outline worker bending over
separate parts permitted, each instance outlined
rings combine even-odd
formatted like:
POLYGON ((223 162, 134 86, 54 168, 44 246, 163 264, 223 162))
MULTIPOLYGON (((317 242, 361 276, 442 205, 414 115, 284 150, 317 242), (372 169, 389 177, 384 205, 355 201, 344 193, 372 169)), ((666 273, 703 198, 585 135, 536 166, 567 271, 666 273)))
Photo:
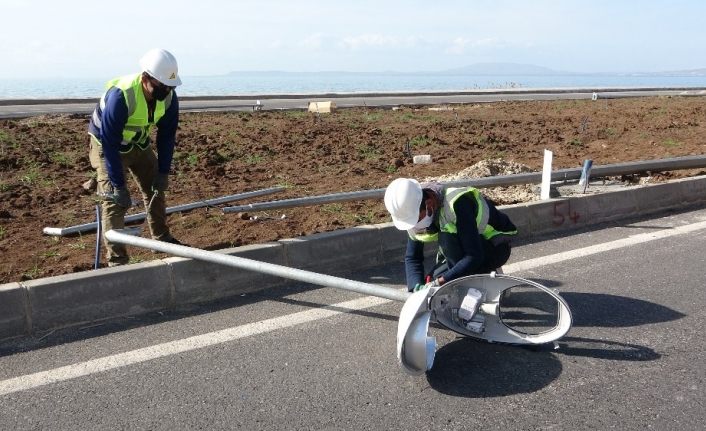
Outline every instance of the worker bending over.
POLYGON ((517 234, 517 229, 506 214, 499 211, 494 204, 473 187, 451 188, 435 183, 421 184, 413 179, 397 178, 387 187, 384 199, 386 208, 391 215, 395 227, 408 232, 408 238, 405 259, 406 282, 409 291, 439 286, 454 279, 472 274, 489 273, 498 269, 508 261, 511 252, 510 239, 517 234), (438 241, 438 250, 435 264, 425 278, 423 243, 438 241))
MULTIPOLYGON (((171 166, 178 123, 178 100, 174 88, 181 84, 176 60, 172 54, 162 49, 154 49, 147 52, 140 60, 141 72, 113 79, 107 83, 105 92, 95 109, 89 123, 91 165, 97 171, 97 192, 103 198, 102 205, 103 232, 124 227, 124 217, 132 201, 126 182, 126 170, 130 171, 140 190, 147 212, 147 218, 152 238, 180 245, 170 233, 166 223, 166 208, 164 192, 168 189, 168 176, 171 166), (153 125, 157 125, 156 142, 157 155, 150 145, 150 132, 153 125)), ((106 241, 109 266, 126 264, 129 260, 126 245, 114 244, 106 241)))

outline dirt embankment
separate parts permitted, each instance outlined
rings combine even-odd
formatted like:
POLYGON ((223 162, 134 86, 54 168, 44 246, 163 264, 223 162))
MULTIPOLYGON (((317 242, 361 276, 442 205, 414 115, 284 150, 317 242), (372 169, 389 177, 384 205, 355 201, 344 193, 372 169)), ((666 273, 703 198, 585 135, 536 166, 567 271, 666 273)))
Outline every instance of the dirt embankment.
MULTIPOLYGON (((619 100, 514 102, 464 105, 451 110, 431 111, 425 107, 405 107, 395 110, 355 108, 320 116, 299 111, 240 113, 204 113, 182 114, 168 200, 170 206, 279 185, 288 189, 265 200, 384 187, 394 178, 404 176, 422 179, 454 174, 467 168, 487 168, 490 175, 499 166, 521 169, 540 170, 544 148, 554 151, 555 168, 579 167, 584 159, 591 158, 597 165, 704 153, 706 130, 704 99, 663 97, 619 100), (431 154, 435 162, 429 165, 412 165, 412 155, 431 154), (498 162, 476 163, 491 159, 502 160, 498 162)), ((90 222, 95 218, 95 196, 80 186, 94 175, 88 160, 87 115, 0 120, 0 283, 23 280, 92 269, 95 234, 60 237, 44 236, 42 230, 45 226, 64 227, 90 222)), ((265 213, 255 220, 211 208, 170 215, 170 223, 174 236, 196 247, 214 249, 268 241, 389 220, 381 202, 363 201, 265 213)), ((493 195, 494 200, 507 204, 531 197, 531 188, 527 194, 501 190, 493 195)), ((163 255, 132 249, 133 261, 154 259, 163 255)), ((139 196, 131 181, 132 196, 139 196)))

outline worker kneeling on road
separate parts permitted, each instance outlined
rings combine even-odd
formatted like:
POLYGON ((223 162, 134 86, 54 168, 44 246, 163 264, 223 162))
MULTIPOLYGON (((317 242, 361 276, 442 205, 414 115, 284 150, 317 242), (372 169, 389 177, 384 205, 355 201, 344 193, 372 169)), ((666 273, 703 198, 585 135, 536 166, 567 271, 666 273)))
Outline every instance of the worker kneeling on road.
MULTIPOLYGON (((172 54, 162 49, 154 49, 147 52, 140 60, 141 72, 117 78, 108 82, 105 91, 93 113, 88 127, 91 136, 90 155, 91 166, 97 171, 98 194, 103 198, 102 207, 103 232, 124 227, 124 216, 133 203, 126 182, 126 169, 130 171, 138 185, 147 209, 147 218, 152 238, 180 245, 170 233, 166 223, 166 208, 164 192, 168 189, 168 178, 173 156, 179 109, 175 87, 181 84, 176 60, 172 54), (156 142, 157 154, 150 146, 150 132, 153 125, 157 126, 156 142)), ((106 242, 109 267, 128 263, 129 259, 125 245, 106 242)))
POLYGON ((406 279, 409 292, 439 286, 457 278, 473 274, 489 273, 498 269, 508 261, 511 252, 510 240, 518 231, 507 215, 499 211, 491 201, 483 197, 479 191, 472 187, 451 188, 435 183, 421 184, 414 179, 398 178, 386 188, 384 202, 396 228, 407 231, 409 236, 405 256, 406 279), (435 264, 425 278, 423 243, 438 241, 438 250, 435 264))

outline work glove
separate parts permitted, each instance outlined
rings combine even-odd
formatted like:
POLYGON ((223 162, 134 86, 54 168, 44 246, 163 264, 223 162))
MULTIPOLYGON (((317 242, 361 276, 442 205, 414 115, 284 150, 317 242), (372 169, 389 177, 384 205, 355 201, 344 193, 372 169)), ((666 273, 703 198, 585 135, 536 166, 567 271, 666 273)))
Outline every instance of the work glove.
POLYGON ((168 188, 168 174, 158 173, 153 182, 152 187, 152 193, 165 192, 168 188))
POLYGON ((425 284, 417 283, 414 288, 413 291, 418 291, 426 289, 433 287, 439 287, 440 285, 437 278, 425 284))
POLYGON ((120 206, 126 209, 132 207, 132 201, 129 192, 127 188, 115 188, 112 195, 109 195, 109 199, 110 199, 115 203, 120 206))

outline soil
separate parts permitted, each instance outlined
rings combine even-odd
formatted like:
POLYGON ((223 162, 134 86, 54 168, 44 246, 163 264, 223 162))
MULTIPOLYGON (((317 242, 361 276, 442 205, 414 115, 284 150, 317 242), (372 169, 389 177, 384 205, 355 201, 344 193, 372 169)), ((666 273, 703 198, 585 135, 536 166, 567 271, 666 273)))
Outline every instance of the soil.
MULTIPOLYGON (((404 106, 394 109, 360 108, 340 109, 330 114, 316 114, 299 111, 261 111, 249 113, 181 113, 167 206, 172 206, 284 184, 286 191, 252 201, 262 201, 385 187, 395 177, 429 178, 456 175, 465 169, 468 176, 481 176, 541 169, 544 148, 554 151, 554 169, 580 167, 584 159, 593 159, 594 165, 702 154, 706 148, 706 110, 703 97, 659 97, 605 100, 508 102, 440 107, 404 106), (413 164, 412 155, 431 154, 432 164, 413 164)), ((95 175, 88 160, 87 115, 62 115, 0 121, 0 284, 93 269, 95 233, 56 238, 42 234, 43 227, 66 227, 95 221, 95 194, 81 186, 95 175)), ((203 208, 168 216, 173 236, 190 245, 210 250, 263 242, 390 220, 381 201, 364 201, 250 214, 225 214, 218 208, 203 208)), ((534 199, 532 186, 512 190, 488 191, 498 203, 512 203, 534 199)), ((131 249, 132 262, 165 257, 145 250, 131 249)), ((703 173, 690 171, 651 175, 656 180, 703 173)), ((133 180, 129 180, 133 197, 138 196, 133 180)))

